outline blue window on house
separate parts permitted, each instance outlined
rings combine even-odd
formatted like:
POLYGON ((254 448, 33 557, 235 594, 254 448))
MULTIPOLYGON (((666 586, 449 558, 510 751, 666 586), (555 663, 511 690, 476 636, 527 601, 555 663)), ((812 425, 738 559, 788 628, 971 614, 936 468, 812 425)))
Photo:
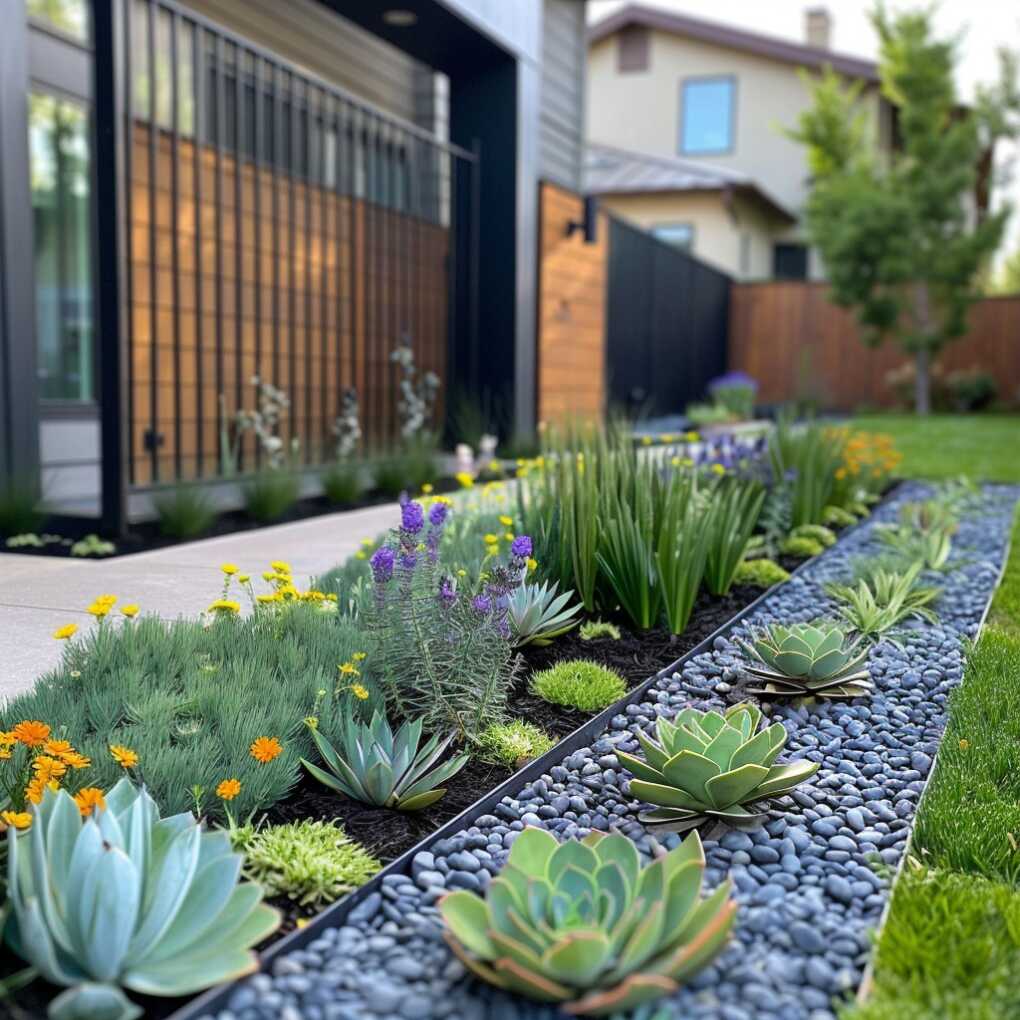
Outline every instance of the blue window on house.
POLYGON ((730 152, 733 147, 733 131, 735 80, 731 77, 688 79, 682 84, 680 135, 680 152, 687 155, 720 154, 730 152))
POLYGON ((694 228, 692 223, 670 223, 654 225, 651 232, 658 239, 688 252, 693 246, 694 238, 694 228))

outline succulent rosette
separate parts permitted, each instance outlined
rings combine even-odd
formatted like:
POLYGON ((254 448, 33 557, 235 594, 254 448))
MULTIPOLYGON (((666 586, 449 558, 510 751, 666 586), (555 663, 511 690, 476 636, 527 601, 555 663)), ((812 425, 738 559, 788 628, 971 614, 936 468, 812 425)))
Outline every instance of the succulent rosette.
POLYGON ((544 1002, 557 1003, 569 1015, 603 1016, 630 1009, 672 993, 720 952, 732 932, 736 907, 727 881, 704 899, 700 895, 706 859, 696 831, 668 854, 657 847, 655 860, 644 868, 635 845, 622 835, 593 832, 583 839, 560 843, 548 831, 529 826, 516 838, 504 869, 490 884, 484 896, 461 890, 444 896, 439 905, 450 947, 476 976, 497 987, 544 1002))

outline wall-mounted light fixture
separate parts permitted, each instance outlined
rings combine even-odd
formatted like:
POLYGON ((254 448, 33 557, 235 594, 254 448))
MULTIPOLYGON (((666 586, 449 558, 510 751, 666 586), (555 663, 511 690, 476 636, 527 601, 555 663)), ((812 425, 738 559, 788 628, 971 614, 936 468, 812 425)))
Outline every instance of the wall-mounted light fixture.
POLYGON ((384 23, 392 27, 409 27, 417 23, 419 17, 413 11, 401 8, 395 8, 383 11, 382 18, 384 23))
POLYGON ((575 231, 583 231, 585 244, 594 244, 597 239, 598 215, 598 198, 593 195, 584 196, 583 219, 579 221, 570 221, 566 228, 566 236, 571 237, 575 231))

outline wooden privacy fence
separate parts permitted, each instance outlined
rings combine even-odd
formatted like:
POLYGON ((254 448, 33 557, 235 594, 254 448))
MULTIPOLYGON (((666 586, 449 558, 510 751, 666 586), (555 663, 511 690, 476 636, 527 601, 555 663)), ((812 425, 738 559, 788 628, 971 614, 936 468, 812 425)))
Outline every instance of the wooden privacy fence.
MULTIPOLYGON (((892 406, 896 399, 884 381, 886 373, 910 359, 895 343, 871 350, 862 343, 853 314, 830 303, 826 283, 769 282, 732 285, 728 367, 748 373, 760 383, 759 402, 774 403, 809 397, 828 410, 851 410, 862 405, 892 406)), ((1015 400, 1020 392, 1020 296, 982 299, 971 308, 968 334, 943 350, 937 361, 944 372, 977 367, 991 374, 997 382, 1000 399, 1015 400)))
POLYGON ((539 422, 561 421, 568 418, 594 418, 603 415, 606 399, 605 317, 609 242, 607 216, 600 214, 595 243, 585 243, 583 231, 575 230, 568 235, 568 224, 583 220, 583 201, 579 196, 549 183, 540 184, 540 221, 538 283, 537 364, 537 417, 539 422))

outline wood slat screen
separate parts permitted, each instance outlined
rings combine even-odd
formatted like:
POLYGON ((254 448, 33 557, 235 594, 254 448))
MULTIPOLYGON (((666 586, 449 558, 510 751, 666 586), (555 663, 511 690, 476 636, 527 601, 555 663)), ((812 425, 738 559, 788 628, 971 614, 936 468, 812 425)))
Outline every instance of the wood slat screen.
POLYGON ((583 232, 578 230, 567 236, 567 224, 583 220, 583 201, 579 196, 549 183, 540 184, 540 216, 537 363, 538 421, 547 422, 602 417, 606 402, 606 312, 609 236, 607 216, 600 213, 596 243, 585 243, 583 232))
MULTIPOLYGON (((886 373, 910 360, 896 344, 888 343, 878 349, 868 349, 861 341, 852 313, 831 303, 825 283, 773 282, 732 285, 728 367, 750 373, 760 384, 759 401, 773 403, 809 397, 826 409, 849 410, 865 405, 879 407, 895 405, 895 396, 884 382, 886 373)), ((982 299, 971 308, 967 335, 945 348, 937 360, 944 372, 978 367, 995 377, 1000 399, 1014 400, 1020 397, 1020 296, 982 299)))

